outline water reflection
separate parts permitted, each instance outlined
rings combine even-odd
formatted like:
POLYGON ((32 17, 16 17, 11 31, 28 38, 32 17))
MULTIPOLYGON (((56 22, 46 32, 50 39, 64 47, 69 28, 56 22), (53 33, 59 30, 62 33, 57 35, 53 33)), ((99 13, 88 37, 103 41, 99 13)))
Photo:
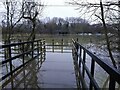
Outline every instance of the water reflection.
POLYGON ((76 88, 76 83, 74 71, 72 60, 72 56, 71 53, 59 53, 53 52, 55 53, 47 52, 46 54, 47 58, 46 56, 46 60, 43 64, 43 65, 40 70, 40 73, 38 73, 39 79, 40 82, 41 80, 41 84, 40 85, 44 88, 76 88))
MULTIPOLYGON (((32 62, 25 67, 20 70, 13 75, 15 76, 11 79, 12 78, 8 78, 4 83, 3 81, 3 87, 6 88, 12 88, 11 81, 14 81, 14 83, 13 87, 16 88, 40 88, 42 87, 40 83, 44 83, 40 81, 43 81, 41 80, 40 79, 38 83, 39 76, 38 78, 37 74, 38 72, 41 67, 42 63, 45 61, 45 57, 47 56, 43 55, 45 56, 40 56, 39 59, 36 59, 32 61, 32 62), (43 57, 41 63, 41 57, 43 57)), ((71 48, 72 50, 71 43, 72 45, 71 40, 71 38, 65 38, 65 40, 64 40, 61 38, 53 37, 55 38, 46 38, 45 36, 46 40, 46 52, 51 52, 55 54, 52 56, 50 55, 52 54, 48 53, 49 59, 53 60, 52 59, 52 57, 53 57, 56 56, 56 60, 59 60, 59 55, 57 56, 58 52, 59 53, 62 53, 62 55, 60 58, 61 61, 61 57, 63 57, 70 60, 71 62, 72 60, 73 59, 69 59, 70 55, 67 57, 63 55, 63 53, 71 53, 71 48)), ((96 73, 98 74, 94 77, 99 81, 98 83, 102 84, 103 83, 105 79, 105 76, 102 69, 101 71, 100 68, 96 67, 96 69, 97 69, 95 73, 96 73)), ((82 42, 82 44, 88 43, 89 39, 89 38, 88 36, 85 40, 85 38, 79 37, 79 42, 82 42)), ((57 66, 61 64, 58 63, 53 65, 53 64, 48 63, 46 66, 53 67, 56 65, 57 66)), ((86 64, 90 69, 89 62, 90 64, 90 60, 89 59, 86 60, 86 64)), ((26 61, 27 59, 28 58, 29 61, 29 57, 27 57, 26 57, 26 61)), ((93 50, 93 47, 91 47, 91 50, 93 50)), ((48 75, 50 77, 48 72, 47 76, 48 75)), ((76 83, 79 85, 79 82, 76 83)), ((94 41, 98 41, 100 40, 96 40, 94 41)), ((88 59, 89 58, 88 56, 87 56, 88 59)), ((88 79, 85 80, 88 81, 88 79)), ((78 74, 77 71, 76 73, 78 74)), ((44 73, 43 76, 44 78, 44 73)), ((96 37, 95 39, 97 39, 96 37)), ((63 65, 62 63, 61 65, 63 65)), ((80 78, 79 76, 78 78, 80 78)), ((101 86, 103 85, 99 85, 101 86)), ((75 65, 75 62, 74 63, 75 65)))
MULTIPOLYGON (((9 88, 13 89, 26 88, 35 88, 40 89, 41 87, 44 88, 41 86, 43 82, 40 82, 43 80, 38 80, 43 77, 39 75, 39 76, 38 78, 38 73, 42 73, 40 71, 40 69, 42 65, 42 64, 46 59, 46 55, 45 53, 41 55, 40 54, 39 58, 35 58, 37 59, 31 61, 31 62, 21 69, 14 73, 12 77, 9 77, 3 81, 2 86, 3 89, 9 88)), ((51 49, 51 52, 53 52, 57 54, 58 52, 61 53, 71 53, 71 46, 68 47, 67 45, 60 46, 60 45, 57 46, 55 45, 56 43, 54 45, 46 46, 47 49, 46 50, 47 54, 51 49)), ((61 54, 64 59, 68 60, 68 65, 70 65, 67 67, 72 67, 71 56, 71 54, 68 55, 68 54, 61 54), (68 57, 70 57, 69 61, 68 58, 68 57), (65 56, 67 55, 67 57, 65 56)), ((72 71, 71 73, 71 71, 68 73, 62 72, 63 77, 64 76, 64 78, 61 77, 61 81, 63 79, 63 81, 66 76, 67 75, 67 76, 70 75, 70 78, 65 80, 67 81, 66 82, 70 80, 74 80, 73 81, 76 79, 69 79, 73 77, 74 78, 75 78, 73 74, 70 74, 74 72, 72 71), (65 74, 66 74, 65 77, 64 74, 65 74)), ((61 68, 61 64, 62 65, 66 66, 67 62, 66 64, 63 59, 63 63, 62 63, 59 65, 59 61, 58 63, 57 61, 55 65, 53 62, 52 66, 56 66, 57 65, 58 68, 58 64, 60 68, 61 68)), ((21 61, 21 58, 17 58, 19 59, 14 61, 20 61, 18 62, 13 62, 13 63, 16 69, 17 65, 18 67, 21 61)), ((25 63, 28 60, 30 60, 31 56, 25 56, 25 61, 26 59, 25 63)), ((69 87, 72 85, 68 86, 65 85, 68 85, 63 82, 64 83, 62 87, 64 86, 65 87, 69 87)), ((50 53, 48 54, 49 58, 47 60, 50 59, 51 61, 50 57, 51 57, 50 53)), ((62 67, 63 68, 62 71, 64 71, 65 67, 62 67)), ((3 71, 10 70, 8 69, 5 70, 5 67, 3 71)), ((57 59, 59 58, 57 57, 54 58, 58 61, 57 59)), ((58 85, 54 83, 54 85, 52 86, 54 86, 58 85)), ((57 71, 60 75, 61 72, 57 71)), ((51 74, 49 73, 49 71, 47 75, 51 74)), ((69 82, 70 84, 73 82, 69 82)), ((53 74, 55 75, 58 73, 54 74, 56 73, 53 74)), ((13 55, 15 55, 14 52, 13 55)), ((49 69, 51 67, 50 65, 49 69)), ((51 78, 50 75, 49 78, 51 78)))
MULTIPOLYGON (((40 56, 34 60, 33 60, 24 67, 18 71, 14 73, 13 77, 11 79, 11 77, 7 79, 7 80, 2 83, 2 87, 3 89, 6 88, 15 88, 13 89, 22 88, 40 88, 38 85, 38 80, 37 82, 38 78, 37 75, 38 71, 41 67, 43 62, 45 61, 45 54, 43 54, 41 59, 41 56, 40 56), (12 84, 10 83, 13 82, 12 84)), ((28 57, 27 57, 28 59, 30 58, 28 57)))

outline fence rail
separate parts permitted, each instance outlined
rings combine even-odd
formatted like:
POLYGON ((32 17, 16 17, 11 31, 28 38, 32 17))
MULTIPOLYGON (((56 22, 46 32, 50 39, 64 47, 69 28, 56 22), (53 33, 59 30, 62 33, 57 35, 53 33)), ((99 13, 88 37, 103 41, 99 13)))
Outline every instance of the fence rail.
MULTIPOLYGON (((9 72, 2 76, 0 79, 0 82, 3 82, 4 80, 7 79, 8 77, 11 77, 11 79, 16 71, 20 70, 22 67, 26 66, 30 62, 39 56, 41 56, 41 58, 42 58, 42 55, 45 54, 45 40, 35 40, 35 41, 29 41, 29 42, 12 43, 12 44, 8 44, 8 45, 2 45, 0 46, 1 51, 3 50, 4 51, 4 54, 5 56, 4 59, 0 62, 0 66, 4 66, 4 65, 7 65, 9 63, 9 72), (19 59, 22 59, 22 64, 15 68, 13 68, 13 64, 12 61, 15 61, 16 59, 19 60, 19 59), (19 49, 16 49, 20 51, 20 53, 17 54, 17 55, 15 55, 14 56, 12 54, 13 51, 15 51, 15 48, 17 46, 19 49), (30 59, 29 60, 25 60, 25 56, 28 56, 30 54, 30 59), (6 54, 7 54, 7 57, 6 57, 6 54), (7 53, 5 53, 7 51, 7 53), (19 59, 16 58, 19 58, 19 59), (36 53, 38 53, 36 54, 36 53)), ((13 89, 13 82, 11 82, 11 85, 13 89)), ((41 59, 41 64, 43 62, 42 59, 41 59)))
POLYGON ((52 42, 46 43, 46 52, 56 52, 56 53, 71 53, 71 48, 72 48, 72 45, 71 44, 65 43, 65 40, 63 38, 58 40, 57 39, 51 39, 50 41, 52 42), (58 43, 58 42, 60 42, 58 43), (56 40, 57 40, 57 41, 56 40))
POLYGON ((82 46, 82 45, 74 40, 72 40, 73 44, 73 57, 75 66, 75 70, 77 83, 78 88, 84 88, 88 89, 89 88, 91 90, 94 88, 95 90, 99 90, 100 88, 97 82, 94 77, 95 73, 95 67, 96 63, 95 65, 96 62, 103 70, 107 72, 110 78, 109 83, 109 87, 108 85, 109 90, 115 90, 116 86, 116 81, 120 86, 120 72, 112 66, 108 64, 108 63, 101 59, 100 59, 93 54, 82 46), (85 64, 86 60, 86 57, 88 54, 91 58, 91 64, 90 62, 91 67, 89 71, 89 67, 85 64), (90 81, 89 85, 88 87, 85 81, 85 71, 86 73, 87 74, 90 81))

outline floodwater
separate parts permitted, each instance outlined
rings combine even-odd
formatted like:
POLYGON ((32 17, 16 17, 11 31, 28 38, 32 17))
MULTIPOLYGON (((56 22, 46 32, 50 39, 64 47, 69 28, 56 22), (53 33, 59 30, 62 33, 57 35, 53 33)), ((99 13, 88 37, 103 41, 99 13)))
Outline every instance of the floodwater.
MULTIPOLYGON (((71 47, 66 47, 66 46, 61 48, 61 45, 59 48, 58 46, 53 48, 52 46, 48 48, 47 47, 49 46, 46 46, 46 53, 42 59, 43 63, 40 62, 41 58, 39 57, 34 60, 26 66, 11 80, 10 81, 8 77, 4 82, 3 80, 3 87, 6 88, 39 88, 77 88, 76 83, 76 79, 75 75, 73 62, 72 57, 72 53, 71 47), (13 84, 10 83, 13 82, 13 84)), ((13 67, 17 67, 22 64, 22 62, 21 58, 19 58, 14 60, 13 59, 12 64, 15 66, 13 67)), ((9 73, 9 68, 8 68, 4 65, 2 68, 2 74, 5 75, 8 71, 9 73)), ((25 60, 29 60, 30 56, 26 57, 25 56, 25 60)), ((13 57, 16 54, 12 54, 13 57)), ((9 67, 9 64, 8 65, 9 67)))
MULTIPOLYGON (((23 69, 14 79, 13 77, 14 85, 12 85, 16 88, 76 88, 76 79, 74 69, 72 54, 71 41, 71 37, 66 37, 65 40, 62 40, 58 36, 58 38, 53 37, 49 38, 50 37, 46 38, 46 45, 55 44, 53 45, 61 45, 61 43, 62 41, 62 45, 69 45, 67 46, 46 46, 46 51, 47 51, 45 56, 44 61, 41 66, 40 60, 40 57, 34 60, 28 65, 24 68, 23 69), (54 40, 54 43, 53 42, 54 40)), ((95 70, 95 78, 97 82, 98 82, 100 87, 102 87, 108 75, 107 74, 104 70, 101 69, 99 65, 96 65, 95 70)), ((85 43, 89 43, 89 40, 91 43, 91 38, 83 39, 83 37, 80 37, 79 40, 79 42, 83 41, 82 42, 81 44, 85 46, 86 45, 88 45, 85 43)), ((16 59, 13 63, 16 68, 20 63, 21 65, 21 59, 19 58, 20 59, 16 59)), ((11 88, 11 82, 7 83, 2 82, 6 89, 7 88, 11 88)), ((90 62, 91 62, 89 58, 91 57, 87 56, 86 63, 86 64, 90 69, 90 62)), ((7 68, 5 65, 2 70, 3 75, 4 74, 7 73, 7 68)), ((94 52, 95 51, 99 51, 97 47, 91 47, 90 50, 94 52)), ((85 77, 87 83, 87 81, 89 82, 88 76, 85 77)), ((3 55, 0 54, 0 59, 3 59, 3 55)), ((98 40, 93 40, 94 42, 96 41, 100 41, 96 38, 94 38, 98 40)), ((103 58, 107 58, 107 54, 106 56, 101 57, 103 58)), ((27 60, 31 57, 26 57, 26 61, 27 60)), ((62 39, 65 38, 63 37, 62 37, 62 39)), ((98 57, 97 53, 96 54, 98 57)), ((103 54, 105 55, 104 52, 103 54)), ((44 38, 43 36, 42 38, 44 38)), ((93 45, 92 43, 91 45, 93 45)), ((2 52, 1 50, 0 52, 2 52)), ((14 54, 13 55, 14 57, 14 54)))
POLYGON ((46 56, 46 60, 43 64, 38 74, 38 77, 41 77, 37 80, 41 82, 41 87, 46 88, 76 88, 76 81, 75 77, 73 64, 72 57, 71 53, 47 53, 46 56))

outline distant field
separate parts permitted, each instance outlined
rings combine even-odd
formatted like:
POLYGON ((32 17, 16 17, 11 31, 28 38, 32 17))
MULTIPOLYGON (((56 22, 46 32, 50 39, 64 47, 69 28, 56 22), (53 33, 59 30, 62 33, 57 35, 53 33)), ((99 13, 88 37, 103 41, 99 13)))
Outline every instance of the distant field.
MULTIPOLYGON (((77 40, 78 37, 78 41, 82 44, 91 43, 96 43, 103 40, 104 39, 103 35, 77 35, 73 34, 61 35, 55 35, 41 34, 36 34, 36 39, 45 39, 46 41, 46 42, 50 43, 48 42, 52 42, 50 41, 54 39, 54 42, 58 42, 57 43, 61 42, 62 38, 64 43, 68 43, 72 41, 71 40, 72 38, 76 40, 77 40)), ((14 41, 20 41, 18 40, 26 41, 29 35, 30 34, 13 34, 11 39, 14 41)), ((5 35, 3 35, 3 41, 5 39, 5 35)))

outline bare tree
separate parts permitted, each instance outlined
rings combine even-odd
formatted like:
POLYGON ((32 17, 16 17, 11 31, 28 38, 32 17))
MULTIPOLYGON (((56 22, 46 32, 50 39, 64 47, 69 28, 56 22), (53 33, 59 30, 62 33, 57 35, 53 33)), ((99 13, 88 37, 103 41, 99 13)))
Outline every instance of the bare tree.
MULTIPOLYGON (((81 10, 79 11, 82 12, 82 15, 86 15, 86 13, 88 18, 88 14, 90 18, 88 19, 92 19, 94 21, 98 21, 98 20, 102 22, 104 30, 106 43, 108 52, 111 59, 112 63, 115 68, 117 68, 115 60, 112 54, 112 51, 110 46, 111 44, 108 34, 108 30, 106 22, 107 23, 113 23, 111 24, 117 23, 118 15, 117 16, 118 12, 120 12, 117 7, 119 6, 119 5, 118 1, 114 2, 111 2, 113 1, 103 3, 102 0, 99 1, 101 2, 95 3, 85 2, 85 4, 84 1, 83 1, 72 0, 72 1, 68 3, 74 5, 78 5, 78 6, 77 10, 81 10)), ((120 28, 117 28, 116 32, 120 31, 118 29, 120 28)), ((119 37, 120 36, 116 37, 119 38, 119 37)))
POLYGON ((21 3, 19 1, 13 0, 7 0, 3 3, 6 9, 6 15, 4 16, 6 16, 4 20, 7 24, 7 30, 8 34, 6 34, 5 40, 5 44, 9 44, 10 42, 11 36, 13 32, 14 27, 19 23, 22 18, 22 16, 21 9, 22 11, 21 7, 19 7, 17 6, 21 3))
POLYGON ((22 2, 17 0, 7 0, 4 2, 3 3, 6 9, 6 13, 4 14, 7 14, 3 16, 5 16, 5 19, 3 20, 6 24, 7 26, 7 30, 5 30, 9 33, 4 35, 6 35, 5 38, 6 36, 5 40, 5 44, 9 44, 10 43, 10 39, 12 35, 14 27, 20 22, 21 26, 22 25, 21 23, 22 21, 20 20, 26 20, 32 24, 32 30, 31 34, 28 39, 29 40, 31 40, 31 38, 35 38, 35 32, 36 22, 37 18, 41 15, 43 8, 43 4, 42 6, 41 1, 38 2, 34 2, 34 0, 30 2, 26 1, 28 0, 23 0, 22 2))
POLYGON ((22 4, 23 2, 23 8, 22 6, 23 10, 23 18, 31 22, 32 24, 32 31, 28 39, 28 42, 30 40, 34 40, 35 39, 35 35, 36 23, 38 16, 41 15, 43 8, 43 6, 40 1, 38 2, 34 2, 34 0, 30 2, 26 1, 28 0, 23 0, 22 4))
MULTIPOLYGON (((21 7, 16 6, 19 5, 19 2, 15 0, 5 0, 7 1, 3 2, 3 4, 5 7, 6 11, 4 17, 5 15, 5 19, 1 22, 3 22, 5 26, 6 23, 6 25, 7 29, 6 27, 7 31, 6 29, 7 32, 4 37, 4 43, 6 44, 10 44, 11 42, 11 35, 12 37, 14 27, 19 23, 22 18, 22 14, 20 10, 22 9, 20 9, 21 7)), ((8 55, 9 49, 6 49, 5 52, 5 58, 10 58, 9 53, 8 55)))
MULTIPOLYGON (((90 18, 88 19, 93 19, 93 21, 95 21, 100 20, 102 24, 104 29, 104 33, 107 47, 108 53, 110 57, 110 61, 111 60, 114 67, 119 70, 120 68, 119 69, 120 65, 120 61, 117 62, 119 62, 118 64, 118 68, 116 62, 116 61, 112 53, 111 45, 115 43, 113 42, 117 42, 118 43, 118 47, 120 50, 120 36, 119 38, 120 34, 120 17, 119 19, 120 15, 120 1, 111 1, 103 3, 103 1, 101 0, 97 3, 93 3, 87 2, 85 3, 81 1, 82 2, 80 2, 76 0, 71 0, 73 1, 68 3, 74 5, 78 5, 78 6, 77 10, 81 10, 79 11, 82 12, 82 15, 90 14, 90 18), (115 34, 111 37, 115 36, 114 37, 114 38, 111 44, 111 40, 110 38, 111 36, 108 35, 108 30, 107 23, 110 23, 114 29, 116 33, 113 33, 115 34)), ((109 76, 104 83, 103 86, 104 88, 107 84, 109 79, 109 76)))

